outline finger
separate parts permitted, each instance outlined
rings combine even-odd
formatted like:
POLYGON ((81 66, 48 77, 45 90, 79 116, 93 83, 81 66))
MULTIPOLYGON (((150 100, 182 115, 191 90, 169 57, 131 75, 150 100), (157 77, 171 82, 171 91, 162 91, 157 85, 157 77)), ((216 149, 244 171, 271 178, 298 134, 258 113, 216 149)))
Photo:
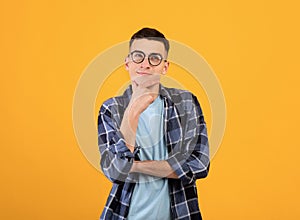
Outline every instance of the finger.
POLYGON ((138 86, 138 83, 134 80, 133 79, 132 84, 135 88, 136 87, 138 86))

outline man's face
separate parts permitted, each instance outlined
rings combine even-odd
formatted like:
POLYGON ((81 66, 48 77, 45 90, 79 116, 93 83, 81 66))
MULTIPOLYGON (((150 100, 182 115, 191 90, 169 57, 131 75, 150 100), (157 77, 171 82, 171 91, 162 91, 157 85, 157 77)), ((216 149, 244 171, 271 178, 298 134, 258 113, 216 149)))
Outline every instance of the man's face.
POLYGON ((169 63, 165 61, 167 56, 167 54, 163 43, 159 41, 143 39, 135 39, 132 44, 129 53, 136 51, 132 56, 127 57, 125 63, 126 69, 129 73, 130 77, 132 81, 139 77, 145 77, 153 75, 159 76, 166 73, 169 65, 169 63), (155 66, 150 64, 156 64, 159 57, 163 58, 162 59, 160 64, 155 66), (139 61, 143 59, 143 55, 146 55, 143 61, 139 63, 134 62, 132 58, 134 56, 135 61, 139 61), (148 60, 149 54, 151 56, 148 60), (150 59, 150 63, 149 63, 149 59, 150 59))

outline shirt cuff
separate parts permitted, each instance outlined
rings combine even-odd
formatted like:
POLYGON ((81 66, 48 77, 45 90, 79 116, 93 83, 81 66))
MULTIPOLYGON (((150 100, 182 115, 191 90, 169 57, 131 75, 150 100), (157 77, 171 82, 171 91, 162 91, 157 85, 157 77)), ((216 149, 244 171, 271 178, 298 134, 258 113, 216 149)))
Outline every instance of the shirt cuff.
POLYGON ((187 165, 187 160, 189 156, 188 153, 183 153, 177 152, 171 156, 166 160, 177 175, 180 180, 185 184, 189 184, 193 182, 194 178, 193 179, 193 174, 189 168, 188 163, 187 165))

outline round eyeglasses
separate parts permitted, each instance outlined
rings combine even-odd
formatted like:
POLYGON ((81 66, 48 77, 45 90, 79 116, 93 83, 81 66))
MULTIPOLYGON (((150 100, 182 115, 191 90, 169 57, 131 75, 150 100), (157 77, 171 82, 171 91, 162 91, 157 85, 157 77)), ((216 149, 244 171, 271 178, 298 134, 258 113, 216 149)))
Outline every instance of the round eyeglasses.
MULTIPOLYGON (((138 64, 143 62, 146 56, 144 52, 142 51, 136 50, 134 51, 133 51, 129 54, 133 62, 138 64)), ((157 53, 152 53, 148 55, 148 61, 151 66, 157 66, 162 62, 163 58, 161 54, 157 53)), ((168 60, 164 60, 165 62, 168 60)))

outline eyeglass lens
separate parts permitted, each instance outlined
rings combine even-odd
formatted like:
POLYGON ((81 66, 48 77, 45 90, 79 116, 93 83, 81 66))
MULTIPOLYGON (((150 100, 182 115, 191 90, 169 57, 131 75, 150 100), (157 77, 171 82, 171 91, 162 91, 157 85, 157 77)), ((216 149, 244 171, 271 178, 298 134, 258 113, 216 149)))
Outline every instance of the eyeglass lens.
MULTIPOLYGON (((160 54, 156 53, 150 53, 148 57, 148 61, 152 66, 156 66, 160 64, 162 60, 162 56, 160 54)), ((131 57, 133 61, 133 62, 138 63, 142 63, 144 60, 146 56, 144 52, 140 51, 134 51, 132 52, 131 53, 131 57)))

